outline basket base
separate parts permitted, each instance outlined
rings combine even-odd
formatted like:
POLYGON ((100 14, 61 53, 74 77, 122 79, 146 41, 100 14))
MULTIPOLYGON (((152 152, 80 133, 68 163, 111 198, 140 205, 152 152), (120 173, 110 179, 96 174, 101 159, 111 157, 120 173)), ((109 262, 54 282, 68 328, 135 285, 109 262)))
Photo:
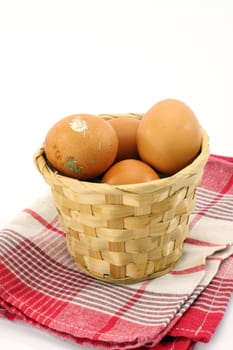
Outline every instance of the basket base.
POLYGON ((109 275, 104 275, 104 276, 93 273, 86 269, 75 261, 78 270, 86 275, 98 280, 114 284, 132 284, 141 282, 161 277, 166 274, 170 272, 175 266, 177 262, 179 259, 176 262, 162 270, 153 273, 153 274, 146 276, 137 279, 129 277, 119 278, 113 278, 109 275))
POLYGON ((135 267, 132 268, 132 261, 128 264, 108 264, 110 263, 100 259, 103 256, 98 252, 91 250, 92 256, 79 253, 81 253, 82 246, 77 245, 78 240, 69 233, 66 236, 66 241, 67 249, 74 261, 79 271, 86 275, 101 281, 118 284, 132 284, 160 277, 171 271, 175 266, 182 255, 184 238, 186 237, 186 230, 182 230, 180 239, 183 243, 178 245, 177 249, 171 251, 171 254, 166 256, 162 259, 156 256, 155 259, 149 259, 141 264, 135 263, 135 267))

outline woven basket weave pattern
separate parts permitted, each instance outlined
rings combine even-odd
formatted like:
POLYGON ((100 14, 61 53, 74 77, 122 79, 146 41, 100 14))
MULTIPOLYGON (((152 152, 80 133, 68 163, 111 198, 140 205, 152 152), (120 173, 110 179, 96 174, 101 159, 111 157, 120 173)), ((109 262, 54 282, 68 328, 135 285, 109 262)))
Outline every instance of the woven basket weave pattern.
MULTIPOLYGON (((46 162, 43 146, 35 155, 35 162, 40 172, 51 188, 54 200, 59 216, 61 225, 66 233, 68 250, 75 260, 79 268, 84 272, 97 278, 111 282, 130 283, 160 276, 166 273, 172 269, 182 254, 184 240, 187 236, 189 217, 195 206, 196 189, 201 180, 205 164, 209 156, 208 137, 203 130, 203 138, 202 151, 193 163, 175 175, 146 183, 131 185, 112 186, 95 182, 81 181, 63 176, 52 170, 46 162)), ((106 119, 119 116, 117 115, 102 115, 106 119)), ((141 115, 129 114, 133 118, 141 118, 141 115)))

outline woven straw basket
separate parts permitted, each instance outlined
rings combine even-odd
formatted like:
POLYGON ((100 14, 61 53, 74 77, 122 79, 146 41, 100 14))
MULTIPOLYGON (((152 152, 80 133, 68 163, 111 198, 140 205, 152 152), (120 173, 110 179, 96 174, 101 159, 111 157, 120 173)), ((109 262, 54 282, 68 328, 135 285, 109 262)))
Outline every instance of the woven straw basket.
MULTIPOLYGON (((203 129, 203 136, 201 152, 191 164, 172 176, 149 182, 137 184, 114 186, 95 182, 81 181, 61 175, 50 167, 46 161, 43 147, 35 154, 34 161, 39 171, 51 188, 54 202, 58 212, 61 225, 66 233, 67 247, 81 271, 98 279, 110 282, 121 283, 132 283, 161 276, 170 271, 175 265, 182 254, 184 240, 187 236, 189 217, 195 206, 196 189, 200 182, 203 174, 204 168, 209 156, 209 143, 207 135, 203 129)), ((123 115, 101 115, 104 119, 115 118, 123 115)), ((142 114, 124 114, 133 118, 141 118, 142 114)))

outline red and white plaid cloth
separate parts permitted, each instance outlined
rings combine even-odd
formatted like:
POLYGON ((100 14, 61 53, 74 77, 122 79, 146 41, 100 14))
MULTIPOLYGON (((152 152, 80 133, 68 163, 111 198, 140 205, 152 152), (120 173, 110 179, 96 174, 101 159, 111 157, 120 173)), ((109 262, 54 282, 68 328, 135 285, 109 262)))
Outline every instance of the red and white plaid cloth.
POLYGON ((50 195, 45 196, 24 210, 0 231, 0 315, 11 320, 22 320, 74 342, 98 347, 104 349, 143 349, 150 348, 156 350, 178 350, 191 349, 197 341, 208 342, 224 314, 233 288, 233 158, 211 155, 205 169, 204 177, 197 194, 197 207, 190 220, 190 233, 184 245, 184 254, 173 271, 160 278, 130 285, 115 285, 98 281, 79 272, 74 262, 67 252, 64 233, 59 225, 57 214, 50 195))

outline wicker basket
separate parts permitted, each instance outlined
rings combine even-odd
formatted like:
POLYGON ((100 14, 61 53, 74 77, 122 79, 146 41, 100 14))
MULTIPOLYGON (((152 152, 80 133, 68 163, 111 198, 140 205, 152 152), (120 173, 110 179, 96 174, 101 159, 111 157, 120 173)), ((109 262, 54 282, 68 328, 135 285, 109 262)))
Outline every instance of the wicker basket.
MULTIPOLYGON (((161 276, 170 271, 182 255, 183 241, 187 237, 189 217, 195 206, 196 189, 200 182, 203 174, 204 168, 209 156, 209 146, 208 137, 203 129, 203 136, 201 152, 191 164, 172 176, 149 182, 137 184, 115 186, 94 182, 81 181, 61 175, 50 167, 46 161, 43 146, 35 155, 34 160, 39 171, 51 188, 54 202, 58 212, 61 225, 66 233, 68 251, 73 257, 81 271, 98 279, 110 282, 121 283, 132 283, 161 276)), ((115 118, 123 114, 117 115, 101 115, 104 119, 115 118)), ((142 118, 140 114, 126 114, 133 118, 142 118)))

